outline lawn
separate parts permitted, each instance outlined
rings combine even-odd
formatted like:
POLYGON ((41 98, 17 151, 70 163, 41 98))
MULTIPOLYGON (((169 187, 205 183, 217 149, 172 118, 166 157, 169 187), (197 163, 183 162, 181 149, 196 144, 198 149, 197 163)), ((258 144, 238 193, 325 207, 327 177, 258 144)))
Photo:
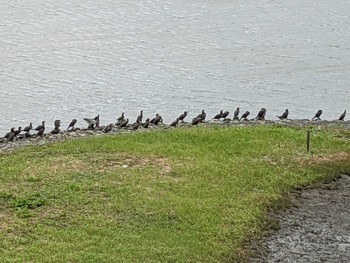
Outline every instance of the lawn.
POLYGON ((306 129, 271 126, 251 127, 202 127, 170 129, 152 132, 137 132, 130 134, 100 136, 37 147, 26 148, 9 154, 0 154, 0 262, 232 262, 245 260, 249 255, 249 241, 263 235, 269 223, 268 211, 286 206, 290 192, 294 189, 333 178, 343 171, 350 171, 350 155, 349 132, 335 129, 313 129, 311 153, 306 152, 306 129))

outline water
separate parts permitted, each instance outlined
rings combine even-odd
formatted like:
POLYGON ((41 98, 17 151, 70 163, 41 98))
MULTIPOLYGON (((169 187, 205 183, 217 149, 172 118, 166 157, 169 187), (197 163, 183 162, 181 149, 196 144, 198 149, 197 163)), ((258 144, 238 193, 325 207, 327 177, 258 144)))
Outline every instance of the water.
POLYGON ((52 127, 54 119, 61 119, 65 127, 73 117, 78 119, 78 126, 85 126, 82 118, 101 114, 101 123, 105 124, 115 121, 123 110, 132 123, 142 108, 146 117, 153 117, 157 112, 164 116, 165 122, 170 122, 186 109, 191 118, 205 108, 209 116, 216 114, 220 109, 232 111, 238 106, 255 114, 262 106, 267 108, 267 118, 271 118, 289 108, 291 118, 311 118, 318 109, 324 109, 324 119, 335 119, 349 106, 350 62, 350 0, 296 0, 292 1, 274 0, 203 0, 199 1, 185 0, 126 0, 122 1, 110 0, 91 1, 65 0, 59 1, 47 0, 15 1, 2 1, 0 21, 0 102, 1 106, 0 129, 1 135, 14 126, 27 126, 31 120, 36 127, 43 119, 52 127))

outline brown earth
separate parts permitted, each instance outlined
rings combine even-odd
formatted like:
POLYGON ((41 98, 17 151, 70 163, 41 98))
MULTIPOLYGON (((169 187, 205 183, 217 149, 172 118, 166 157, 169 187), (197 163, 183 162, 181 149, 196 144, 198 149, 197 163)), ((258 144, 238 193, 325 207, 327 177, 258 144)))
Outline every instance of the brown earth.
POLYGON ((293 263, 304 262, 315 262, 346 263, 350 262, 350 175, 342 175, 336 180, 314 188, 297 191, 294 195, 292 202, 293 206, 280 213, 273 215, 273 219, 278 221, 278 230, 275 231, 258 245, 260 252, 256 253, 260 255, 250 261, 254 263, 289 262, 293 263))

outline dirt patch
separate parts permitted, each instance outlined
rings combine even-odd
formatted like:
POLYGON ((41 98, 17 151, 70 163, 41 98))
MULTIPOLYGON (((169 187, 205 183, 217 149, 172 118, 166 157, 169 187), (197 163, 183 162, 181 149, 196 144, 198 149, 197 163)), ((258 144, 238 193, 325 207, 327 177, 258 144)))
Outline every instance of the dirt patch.
POLYGON ((279 230, 275 231, 272 235, 264 240, 262 247, 266 248, 260 254, 259 258, 255 258, 249 261, 254 263, 277 262, 329 262, 333 263, 349 262, 350 258, 350 177, 347 175, 342 175, 338 180, 328 183, 317 189, 309 189, 298 192, 294 195, 293 207, 272 217, 279 222, 279 230))

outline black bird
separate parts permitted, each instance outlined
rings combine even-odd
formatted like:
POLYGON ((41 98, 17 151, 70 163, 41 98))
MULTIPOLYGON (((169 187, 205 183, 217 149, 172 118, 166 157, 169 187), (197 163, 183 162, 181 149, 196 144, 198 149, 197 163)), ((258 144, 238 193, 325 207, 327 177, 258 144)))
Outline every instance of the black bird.
POLYGON ((84 118, 84 122, 85 120, 88 124, 88 129, 94 129, 94 128, 99 126, 99 115, 96 116, 96 117, 92 119, 88 118, 84 118))
POLYGON ((119 127, 121 128, 126 127, 129 121, 128 117, 127 119, 120 123, 119 127))
POLYGON ((61 121, 59 120, 55 120, 54 124, 55 128, 49 133, 54 134, 58 134, 60 133, 60 129, 61 121))
POLYGON ((96 127, 99 127, 100 121, 100 115, 99 114, 94 118, 96 122, 96 127))
POLYGON ((201 117, 198 117, 198 116, 192 119, 192 125, 196 125, 201 122, 202 122, 202 121, 201 117))
POLYGON ((106 133, 110 132, 110 130, 111 132, 114 126, 112 122, 111 124, 107 125, 104 129, 103 131, 106 133))
POLYGON ((118 117, 117 122, 118 123, 120 123, 125 120, 124 114, 126 113, 124 112, 123 111, 120 117, 118 117))
POLYGON ((145 123, 142 124, 143 129, 144 128, 148 128, 150 122, 150 118, 147 118, 145 122, 145 123))
POLYGON ((288 109, 285 109, 285 110, 282 115, 278 116, 279 115, 276 115, 279 119, 284 120, 282 119, 287 119, 288 117, 289 112, 288 109))
POLYGON ((312 120, 320 120, 320 116, 322 115, 323 111, 322 110, 318 110, 314 117, 313 116, 312 120))
POLYGON ((15 134, 15 128, 11 128, 11 130, 8 134, 8 141, 13 141, 16 135, 15 134))
POLYGON ((176 127, 179 121, 179 118, 178 118, 169 125, 172 127, 176 127))
POLYGON ((132 130, 137 130, 141 125, 142 127, 142 123, 138 122, 136 122, 132 124, 132 130))
POLYGON ((42 121, 42 124, 36 127, 35 130, 38 131, 42 129, 45 129, 45 122, 47 121, 42 121))
POLYGON ((240 107, 237 107, 234 113, 233 121, 234 120, 239 120, 240 107))
POLYGON ((20 126, 17 131, 16 129, 14 132, 16 137, 18 136, 16 135, 19 135, 21 133, 22 129, 20 126))
POLYGON ((201 119, 201 122, 205 120, 206 116, 206 114, 204 110, 202 110, 202 112, 196 117, 199 118, 201 119))
POLYGON ((184 122, 184 118, 186 117, 188 112, 186 111, 184 111, 184 113, 180 115, 178 119, 182 122, 184 122))
POLYGON ((70 123, 67 129, 68 130, 69 130, 69 128, 73 128, 70 130, 74 130, 74 127, 77 122, 77 119, 73 119, 70 123))
POLYGON ((32 123, 32 121, 29 126, 27 126, 22 130, 27 133, 33 128, 32 123))
POLYGON ((137 118, 136 122, 141 123, 142 123, 143 115, 143 109, 142 111, 141 109, 140 114, 137 118))
POLYGON ((229 115, 229 111, 225 111, 222 115, 221 117, 225 119, 227 119, 225 118, 229 115))
POLYGON ((38 136, 42 137, 45 130, 45 128, 43 128, 39 130, 38 131, 36 135, 37 136, 38 136))
POLYGON ((224 110, 220 110, 220 113, 216 114, 213 119, 218 119, 218 121, 221 117, 222 119, 223 111, 224 110))
POLYGON ((240 120, 242 120, 242 119, 247 121, 248 120, 247 117, 251 114, 249 113, 251 112, 247 111, 241 116, 240 120))
POLYGON ((258 120, 265 120, 266 110, 265 108, 262 108, 258 113, 255 119, 258 120))
POLYGON ((158 124, 162 119, 162 117, 157 113, 155 118, 154 118, 149 122, 155 125, 159 125, 158 124))
POLYGON ((340 116, 338 120, 343 121, 346 115, 346 109, 340 116))

